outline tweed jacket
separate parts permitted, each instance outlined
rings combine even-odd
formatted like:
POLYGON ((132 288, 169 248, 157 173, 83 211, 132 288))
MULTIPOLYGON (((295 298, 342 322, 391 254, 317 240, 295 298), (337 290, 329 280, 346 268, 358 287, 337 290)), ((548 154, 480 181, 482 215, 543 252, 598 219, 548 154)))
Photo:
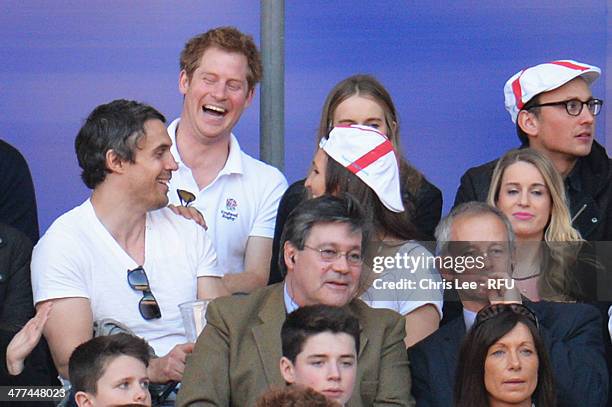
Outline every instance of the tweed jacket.
MULTIPOLYGON (((283 293, 283 282, 260 289, 249 295, 219 298, 209 304, 206 315, 207 325, 198 339, 193 353, 188 360, 176 406, 217 406, 254 407, 256 399, 271 386, 285 386, 280 372, 281 344, 280 331, 286 316, 283 293)), ((361 300, 354 300, 348 305, 359 321, 362 328, 358 358, 358 370, 353 396, 347 404, 352 407, 371 406, 413 406, 414 402, 410 393, 411 382, 408 361, 403 341, 405 335, 404 322, 400 315, 392 311, 368 308, 361 300)))

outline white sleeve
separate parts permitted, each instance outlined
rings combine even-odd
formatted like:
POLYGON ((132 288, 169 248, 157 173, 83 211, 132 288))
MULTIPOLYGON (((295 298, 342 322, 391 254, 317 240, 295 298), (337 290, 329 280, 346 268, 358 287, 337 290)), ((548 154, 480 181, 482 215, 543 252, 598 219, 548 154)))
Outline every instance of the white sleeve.
POLYGON ((77 297, 90 298, 89 281, 87 260, 78 244, 67 234, 48 232, 41 239, 33 250, 31 267, 32 287, 35 304, 45 300, 60 298, 77 297))
POLYGON ((271 238, 274 236, 275 222, 279 203, 284 193, 288 186, 287 182, 283 174, 274 167, 268 167, 268 173, 259 175, 267 179, 258 181, 264 186, 260 200, 258 212, 249 236, 255 236, 271 238))
POLYGON ((425 305, 432 304, 437 309, 442 319, 443 293, 441 286, 441 277, 433 262, 431 253, 418 243, 410 241, 404 244, 392 255, 384 256, 374 256, 372 272, 378 273, 373 283, 360 298, 374 308, 386 308, 396 311, 402 315, 406 315, 418 308, 425 305))
POLYGON ((441 276, 439 272, 433 264, 433 261, 427 261, 427 259, 432 259, 433 255, 424 247, 417 243, 408 243, 409 251, 410 256, 424 259, 416 264, 419 264, 412 272, 412 278, 416 283, 417 288, 414 292, 413 298, 403 303, 399 314, 405 315, 422 306, 430 304, 435 306, 442 320, 443 315, 443 290, 420 290, 420 284, 421 280, 438 283, 441 282, 441 276), (410 247, 411 244, 415 247, 410 247))
POLYGON ((197 256, 198 261, 196 273, 197 277, 214 276, 222 277, 225 273, 221 269, 218 263, 216 252, 213 246, 210 238, 206 231, 200 226, 196 225, 196 242, 195 246, 198 251, 197 256))

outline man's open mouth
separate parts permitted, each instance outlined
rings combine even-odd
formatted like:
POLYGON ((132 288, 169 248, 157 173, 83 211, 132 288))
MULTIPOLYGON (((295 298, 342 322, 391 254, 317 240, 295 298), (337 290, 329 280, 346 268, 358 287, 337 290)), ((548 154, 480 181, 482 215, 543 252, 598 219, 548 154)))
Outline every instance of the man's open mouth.
POLYGON ((208 104, 207 104, 202 107, 203 112, 206 113, 210 114, 215 116, 222 117, 227 113, 227 111, 224 107, 208 104))

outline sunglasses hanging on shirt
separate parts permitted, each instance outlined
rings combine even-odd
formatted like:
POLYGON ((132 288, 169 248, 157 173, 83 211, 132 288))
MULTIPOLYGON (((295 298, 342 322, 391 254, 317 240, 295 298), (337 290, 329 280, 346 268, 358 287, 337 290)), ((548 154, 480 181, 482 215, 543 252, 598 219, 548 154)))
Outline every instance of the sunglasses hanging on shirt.
POLYGON ((161 318, 161 311, 157 302, 151 290, 145 270, 142 266, 138 266, 137 268, 127 271, 127 279, 129 284, 132 289, 143 292, 143 296, 139 303, 139 310, 142 317, 146 320, 156 319, 161 318))

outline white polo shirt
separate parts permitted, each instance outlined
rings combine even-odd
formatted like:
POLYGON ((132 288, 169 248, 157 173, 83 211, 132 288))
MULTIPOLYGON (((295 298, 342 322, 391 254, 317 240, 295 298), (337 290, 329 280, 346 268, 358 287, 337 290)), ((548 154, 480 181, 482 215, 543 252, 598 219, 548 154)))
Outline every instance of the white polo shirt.
POLYGON ((231 135, 229 154, 225 165, 214 180, 202 190, 199 189, 190 169, 181 161, 176 142, 176 130, 180 119, 175 119, 167 129, 173 143, 171 151, 178 164, 178 170, 173 173, 168 194, 170 203, 180 205, 177 189, 187 190, 197 197, 192 205, 202 212, 208 227, 208 234, 214 245, 221 270, 225 273, 239 273, 244 271, 244 257, 248 237, 255 236, 273 238, 277 209, 281 198, 288 185, 284 175, 276 168, 253 158, 242 151, 235 136, 231 135))
POLYGON ((205 276, 223 276, 218 267, 214 250, 203 228, 191 221, 181 217, 164 208, 147 213, 145 235, 145 261, 143 267, 147 275, 151 290, 161 310, 161 318, 146 320, 140 315, 139 308, 142 292, 132 289, 127 280, 127 271, 135 268, 139 265, 127 254, 98 219, 91 202, 87 201, 61 216, 55 221, 34 248, 31 265, 33 294, 35 303, 50 299, 77 297, 89 299, 94 321, 106 318, 112 318, 124 324, 136 334, 149 342, 158 356, 164 356, 177 344, 187 342, 178 304, 197 299, 197 278, 205 276))

